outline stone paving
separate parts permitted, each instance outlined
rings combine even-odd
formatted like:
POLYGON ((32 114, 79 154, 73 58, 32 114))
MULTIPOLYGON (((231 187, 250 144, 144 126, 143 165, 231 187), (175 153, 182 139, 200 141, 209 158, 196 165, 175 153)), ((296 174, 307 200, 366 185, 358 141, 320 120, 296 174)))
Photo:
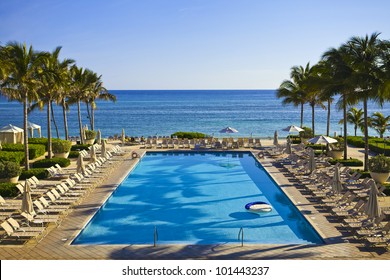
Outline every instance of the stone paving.
MULTIPOLYGON (((111 168, 107 168, 107 173, 103 178, 102 183, 78 206, 65 218, 59 227, 51 226, 46 237, 40 242, 31 241, 23 246, 0 246, 0 259, 4 260, 9 259, 16 260, 23 259, 46 260, 54 259, 61 260, 74 259, 79 260, 86 259, 90 260, 99 259, 164 259, 168 260, 179 259, 302 259, 309 260, 323 259, 327 260, 338 259, 390 259, 390 253, 382 248, 372 249, 364 248, 361 244, 352 242, 337 229, 337 224, 329 222, 324 213, 319 212, 313 203, 299 191, 299 186, 289 181, 288 175, 279 169, 271 158, 265 158, 261 160, 263 166, 280 186, 285 193, 323 238, 325 243, 320 245, 266 245, 262 244, 256 245, 239 244, 219 245, 158 245, 153 248, 153 244, 149 245, 69 245, 73 239, 120 183, 127 175, 130 170, 135 167, 139 159, 132 159, 130 153, 116 159, 111 168)), ((127 146, 125 149, 130 150, 127 146)))

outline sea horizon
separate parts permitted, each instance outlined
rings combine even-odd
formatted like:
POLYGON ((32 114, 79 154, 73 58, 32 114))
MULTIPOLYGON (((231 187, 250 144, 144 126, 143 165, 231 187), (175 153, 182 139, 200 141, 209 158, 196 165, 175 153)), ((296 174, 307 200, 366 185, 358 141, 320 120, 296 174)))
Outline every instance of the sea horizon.
MULTIPOLYGON (((129 90, 108 90, 117 96, 117 103, 98 100, 95 115, 95 130, 100 129, 104 137, 119 135, 124 128, 127 136, 168 136, 177 131, 195 131, 218 137, 226 137, 227 135, 219 133, 221 129, 228 126, 233 127, 240 132, 228 135, 230 137, 251 137, 270 138, 277 129, 280 137, 284 137, 289 134, 281 130, 289 125, 295 125, 300 126, 300 107, 295 107, 291 105, 282 106, 282 100, 277 98, 275 89, 214 89, 210 90, 194 89, 160 89, 140 90, 133 89, 129 90)), ((4 97, 0 97, 0 127, 10 124, 22 127, 23 123, 22 104, 15 101, 10 102, 4 97)), ((336 109, 337 96, 331 110, 331 124, 330 135, 341 134, 343 127, 338 123, 342 116, 342 112, 336 109)), ((315 114, 315 120, 316 134, 326 134, 326 125, 327 111, 316 107, 315 114)), ((76 105, 71 105, 68 115, 69 136, 78 136, 79 131, 76 105)), ((41 125, 43 136, 47 136, 46 108, 42 111, 36 110, 29 114, 29 121, 41 125)), ((60 137, 64 137, 62 107, 54 105, 54 111, 60 137)), ((381 108, 373 102, 369 102, 369 114, 380 110, 385 116, 390 114, 390 107, 387 103, 381 108)), ((311 128, 311 108, 306 104, 304 108, 304 126, 311 128)), ((90 127, 85 104, 81 105, 82 124, 90 127)), ((348 124, 348 135, 354 135, 353 127, 348 124)), ((56 129, 52 122, 52 136, 57 137, 56 129)), ((370 130, 370 135, 377 135, 374 130, 370 130)), ((361 103, 354 107, 362 108, 361 103)), ((357 135, 363 135, 359 130, 357 135)))

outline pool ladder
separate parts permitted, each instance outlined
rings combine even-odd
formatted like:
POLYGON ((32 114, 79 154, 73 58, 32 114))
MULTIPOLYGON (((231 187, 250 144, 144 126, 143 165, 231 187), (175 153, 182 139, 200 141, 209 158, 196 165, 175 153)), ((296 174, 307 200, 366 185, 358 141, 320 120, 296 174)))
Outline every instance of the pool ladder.
POLYGON ((154 246, 152 247, 156 247, 158 239, 158 233, 156 225, 154 228, 154 246))
POLYGON ((241 227, 238 234, 238 238, 239 242, 241 239, 241 247, 243 247, 244 239, 244 231, 242 227, 241 227))

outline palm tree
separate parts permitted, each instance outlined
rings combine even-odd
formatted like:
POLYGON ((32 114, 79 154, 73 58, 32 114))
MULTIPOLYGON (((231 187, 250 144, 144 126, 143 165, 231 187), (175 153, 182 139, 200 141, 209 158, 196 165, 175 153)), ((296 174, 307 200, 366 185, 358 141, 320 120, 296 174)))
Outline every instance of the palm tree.
POLYGON ((366 172, 368 169, 368 132, 369 122, 367 104, 369 100, 373 100, 379 104, 383 104, 383 97, 380 90, 383 85, 383 80, 379 79, 383 74, 383 52, 388 50, 388 43, 380 40, 379 37, 380 33, 374 33, 370 36, 366 35, 365 37, 353 37, 344 45, 347 50, 349 65, 353 71, 352 76, 355 86, 355 95, 363 102, 364 122, 364 136, 365 146, 364 169, 366 172))
POLYGON ((47 52, 38 52, 34 51, 32 46, 27 48, 26 44, 20 44, 16 42, 9 42, 4 48, 3 59, 9 67, 9 71, 7 76, 4 79, 2 87, 2 93, 7 96, 11 100, 16 100, 23 103, 24 126, 23 124, 24 134, 25 164, 25 170, 29 169, 28 133, 27 127, 28 117, 28 104, 37 98, 37 91, 41 85, 38 76, 39 69, 42 64, 42 60, 47 57, 47 52))
POLYGON ((64 59, 61 63, 59 60, 59 55, 62 47, 58 47, 42 61, 42 72, 40 78, 42 82, 42 86, 39 95, 39 102, 38 102, 41 106, 46 105, 47 109, 47 120, 48 142, 48 158, 52 158, 52 146, 51 127, 51 123, 52 103, 55 98, 56 94, 60 91, 62 86, 64 77, 68 68, 74 61, 70 59, 64 59))
POLYGON ((109 100, 115 102, 116 100, 116 96, 112 94, 111 95, 103 85, 103 83, 101 80, 101 75, 99 76, 98 77, 96 73, 93 73, 94 77, 94 82, 93 82, 91 90, 85 100, 85 101, 87 105, 88 115, 90 120, 91 130, 95 130, 95 126, 94 119, 95 121, 94 112, 96 109, 96 104, 95 100, 98 99, 105 100, 109 100), (89 113, 89 104, 91 109, 91 113, 89 113))
POLYGON ((382 138, 383 138, 384 133, 386 132, 390 125, 390 116, 385 117, 381 112, 374 112, 371 117, 370 117, 368 122, 370 127, 371 127, 377 131, 381 139, 382 138))
MULTIPOLYGON (((346 119, 346 122, 354 125, 354 136, 357 136, 357 130, 359 127, 364 134, 364 126, 363 111, 362 109, 358 109, 354 107, 351 107, 348 111, 346 119)), ((344 119, 339 120, 339 124, 344 124, 344 119)))

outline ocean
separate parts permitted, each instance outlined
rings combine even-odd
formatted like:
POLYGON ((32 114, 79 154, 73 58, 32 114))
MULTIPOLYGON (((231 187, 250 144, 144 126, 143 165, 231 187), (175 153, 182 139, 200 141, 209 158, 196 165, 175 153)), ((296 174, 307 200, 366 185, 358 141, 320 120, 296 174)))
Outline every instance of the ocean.
MULTIPOLYGON (((123 127, 128 136, 162 136, 169 135, 177 131, 196 131, 219 137, 227 136, 218 132, 223 128, 229 126, 238 130, 240 132, 228 136, 238 137, 249 136, 266 138, 273 136, 276 129, 281 137, 288 134, 281 130, 289 125, 300 125, 300 108, 289 105, 283 106, 281 100, 276 98, 276 90, 109 90, 117 96, 117 102, 98 101, 95 116, 95 127, 101 130, 103 137, 108 137, 116 134, 120 135, 123 127)), ((10 123, 23 128, 23 116, 22 105, 17 102, 8 102, 4 97, 0 97, 0 128, 10 123)), ((316 134, 325 134, 327 111, 316 107, 315 116, 316 134)), ((46 108, 42 111, 37 110, 29 113, 29 121, 41 125, 43 134, 47 136, 46 121, 46 108)), ((71 137, 78 135, 77 106, 71 106, 68 115, 68 124, 71 137)), ((331 113, 331 136, 336 132, 340 134, 342 127, 338 122, 342 117, 342 112, 337 110, 334 103, 331 113)), ((60 133, 60 138, 64 136, 62 112, 62 108, 54 105, 55 117, 60 133)), ((382 108, 375 104, 369 103, 369 114, 380 110, 385 116, 390 115, 390 107, 388 103, 382 108)), ((311 108, 305 104, 304 113, 304 126, 311 127, 311 108)), ((85 105, 82 105, 82 122, 90 127, 85 105)), ((353 127, 349 124, 348 133, 353 134, 353 127)), ((56 131, 52 125, 52 135, 56 138, 56 131)), ((370 135, 377 135, 375 131, 370 130, 370 135)), ((360 103, 356 108, 363 108, 360 103)))

